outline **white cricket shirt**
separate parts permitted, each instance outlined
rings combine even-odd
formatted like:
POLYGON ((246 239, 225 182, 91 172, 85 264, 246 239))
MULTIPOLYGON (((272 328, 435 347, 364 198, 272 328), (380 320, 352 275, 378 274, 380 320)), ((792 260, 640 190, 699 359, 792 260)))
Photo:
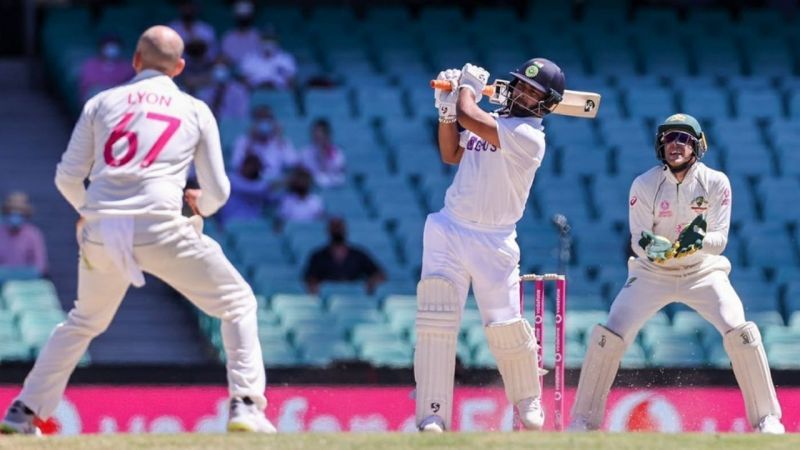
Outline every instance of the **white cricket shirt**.
POLYGON ((536 171, 541 164, 545 153, 545 137, 541 118, 496 117, 498 134, 501 147, 497 148, 475 134, 467 130, 461 132, 459 145, 464 149, 454 180, 446 192, 444 211, 454 218, 477 225, 501 228, 514 226, 522 217, 536 171))
POLYGON ((150 214, 163 215, 179 215, 182 207, 183 192, 190 164, 194 160, 198 181, 203 191, 198 204, 201 214, 206 216, 214 213, 228 198, 231 186, 225 173, 216 120, 206 104, 180 90, 171 78, 158 71, 144 70, 128 83, 99 93, 87 102, 73 132, 67 149, 57 167, 55 182, 61 193, 85 217, 150 214), (91 184, 84 190, 84 180, 88 177, 91 184))
POLYGON ((702 250, 692 255, 667 261, 662 264, 644 263, 652 268, 669 269, 680 269, 696 265, 711 255, 721 255, 727 243, 732 205, 732 194, 729 180, 724 173, 710 168, 700 162, 696 162, 688 171, 683 181, 679 183, 673 174, 663 165, 657 166, 638 176, 632 184, 629 201, 629 218, 632 248, 642 261, 647 261, 646 253, 638 243, 645 229, 674 241, 678 238, 681 231, 699 214, 706 214, 707 228, 702 250))

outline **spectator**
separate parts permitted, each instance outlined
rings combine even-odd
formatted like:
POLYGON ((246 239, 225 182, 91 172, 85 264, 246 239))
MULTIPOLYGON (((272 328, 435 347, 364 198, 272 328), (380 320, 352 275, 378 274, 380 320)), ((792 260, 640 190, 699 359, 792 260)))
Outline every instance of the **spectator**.
POLYGON ((324 119, 316 119, 311 127, 311 143, 300 155, 301 162, 312 174, 317 185, 324 188, 343 185, 345 181, 345 156, 339 147, 332 142, 332 130, 329 122, 324 119))
POLYGON ((226 223, 232 219, 255 219, 264 217, 264 210, 268 203, 270 190, 270 181, 262 177, 263 167, 259 158, 252 154, 247 154, 244 159, 238 171, 230 174, 231 192, 229 199, 220 212, 222 224, 226 223))
POLYGON ((277 37, 272 31, 263 33, 259 51, 248 55, 241 61, 240 72, 252 89, 261 88, 287 89, 292 87, 297 70, 295 59, 292 55, 281 48, 278 42, 277 37))
POLYGON ((199 8, 195 0, 182 0, 179 5, 179 11, 180 17, 169 24, 170 27, 177 32, 186 44, 188 53, 189 43, 193 41, 201 41, 205 43, 208 51, 209 58, 212 59, 216 56, 216 34, 212 26, 198 18, 199 8))
POLYGON ((96 93, 125 82, 132 78, 134 74, 130 61, 122 57, 122 44, 119 38, 115 36, 106 36, 98 42, 98 55, 87 59, 81 66, 79 79, 81 100, 84 101, 96 93))
POLYGON ((319 294, 319 287, 322 282, 341 282, 361 280, 366 280, 367 293, 373 294, 378 284, 386 280, 384 272, 374 260, 364 251, 348 243, 346 237, 346 224, 341 218, 333 218, 328 222, 329 243, 313 252, 304 271, 304 279, 309 293, 319 294))
POLYGON ((228 31, 224 34, 222 41, 222 52, 234 65, 238 66, 244 57, 252 53, 258 53, 261 48, 261 34, 257 31, 253 25, 254 21, 254 7, 252 2, 248 1, 237 1, 234 5, 234 17, 236 25, 235 28, 228 31))
POLYGON ((33 212, 27 195, 21 192, 12 192, 5 200, 2 207, 3 221, 0 227, 0 266, 26 267, 34 267, 42 275, 47 274, 47 254, 43 236, 39 228, 29 222, 33 212))
POLYGON ((247 154, 252 153, 260 159, 264 171, 262 177, 271 180, 275 180, 279 178, 298 162, 297 154, 291 142, 283 136, 280 126, 270 109, 265 106, 257 106, 252 110, 251 117, 252 126, 249 133, 238 138, 234 144, 231 161, 231 166, 237 170, 247 154))
POLYGON ((246 119, 248 113, 249 101, 249 93, 246 87, 241 83, 232 77, 230 67, 222 60, 218 60, 213 67, 211 74, 211 83, 205 87, 201 87, 197 93, 197 97, 204 101, 211 109, 218 121, 229 119, 246 119))
POLYGON ((185 47, 185 59, 186 63, 184 71, 177 77, 177 81, 185 91, 192 95, 196 95, 201 89, 211 86, 213 81, 213 71, 214 65, 213 61, 209 56, 208 47, 205 41, 197 39, 195 40, 187 41, 185 47))
POLYGON ((312 192, 313 180, 311 173, 303 167, 298 166, 292 170, 287 181, 287 191, 280 200, 277 216, 280 225, 290 222, 307 222, 317 220, 324 216, 324 211, 323 202, 320 196, 312 192))

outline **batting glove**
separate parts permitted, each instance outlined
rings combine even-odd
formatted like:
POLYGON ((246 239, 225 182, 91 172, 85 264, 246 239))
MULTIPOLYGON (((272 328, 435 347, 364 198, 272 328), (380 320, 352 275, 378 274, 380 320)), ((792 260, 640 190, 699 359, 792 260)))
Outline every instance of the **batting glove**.
POLYGON ((482 92, 489 79, 489 72, 481 67, 468 63, 463 66, 461 72, 461 76, 459 82, 459 89, 468 89, 474 92, 476 103, 480 101, 482 97, 482 92))
POLYGON ((450 91, 446 91, 439 89, 434 89, 435 106, 439 112, 439 121, 443 123, 452 123, 456 121, 456 106, 458 81, 462 72, 457 69, 448 69, 438 73, 437 80, 445 80, 450 82, 452 87, 450 91))

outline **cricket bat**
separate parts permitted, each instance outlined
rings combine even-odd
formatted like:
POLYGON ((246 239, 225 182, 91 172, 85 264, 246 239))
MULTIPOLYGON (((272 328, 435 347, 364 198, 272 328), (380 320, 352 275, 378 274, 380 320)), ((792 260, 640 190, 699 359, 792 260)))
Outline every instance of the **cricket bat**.
MULTIPOLYGON (((556 114, 575 117, 592 118, 596 117, 600 104, 601 97, 599 93, 581 91, 565 90, 562 101, 554 108, 553 113, 556 114)), ((452 88, 450 82, 445 80, 431 80, 430 87, 448 91, 452 88)), ((495 84, 485 86, 483 94, 490 97, 495 94, 495 84)))

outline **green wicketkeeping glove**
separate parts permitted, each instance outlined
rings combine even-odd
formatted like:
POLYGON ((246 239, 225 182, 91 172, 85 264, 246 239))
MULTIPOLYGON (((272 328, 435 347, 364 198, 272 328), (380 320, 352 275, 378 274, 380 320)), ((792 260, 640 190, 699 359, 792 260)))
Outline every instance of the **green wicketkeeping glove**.
POLYGON ((659 263, 661 263, 675 256, 673 243, 668 239, 662 236, 653 233, 649 231, 642 231, 641 238, 638 243, 642 249, 644 249, 649 260, 659 263))
POLYGON ((707 223, 703 214, 700 214, 688 225, 682 231, 673 245, 676 258, 684 257, 692 254, 703 248, 703 241, 706 233, 707 223))

